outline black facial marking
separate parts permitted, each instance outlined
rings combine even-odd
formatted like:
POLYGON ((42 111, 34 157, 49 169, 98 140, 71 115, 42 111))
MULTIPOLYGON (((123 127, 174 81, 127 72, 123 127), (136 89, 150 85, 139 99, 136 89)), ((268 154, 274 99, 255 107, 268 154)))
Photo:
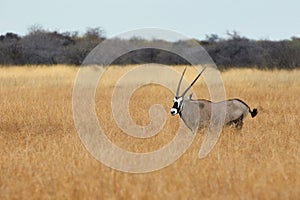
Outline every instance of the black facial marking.
POLYGON ((176 108, 177 110, 178 106, 178 102, 174 102, 173 108, 176 108))

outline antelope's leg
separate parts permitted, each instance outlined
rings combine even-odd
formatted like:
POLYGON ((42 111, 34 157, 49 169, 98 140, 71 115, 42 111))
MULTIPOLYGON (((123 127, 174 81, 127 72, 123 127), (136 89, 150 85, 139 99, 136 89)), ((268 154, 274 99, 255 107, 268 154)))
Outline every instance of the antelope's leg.
POLYGON ((235 128, 240 130, 241 128, 242 130, 243 122, 243 115, 242 115, 236 120, 235 124, 235 128))

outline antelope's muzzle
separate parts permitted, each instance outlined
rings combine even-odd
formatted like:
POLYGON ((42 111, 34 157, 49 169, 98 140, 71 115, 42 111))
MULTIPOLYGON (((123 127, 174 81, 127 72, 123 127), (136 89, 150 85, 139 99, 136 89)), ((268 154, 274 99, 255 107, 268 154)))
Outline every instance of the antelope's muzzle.
POLYGON ((174 115, 173 116, 177 114, 177 109, 175 108, 171 108, 170 113, 172 114, 170 115, 174 115))

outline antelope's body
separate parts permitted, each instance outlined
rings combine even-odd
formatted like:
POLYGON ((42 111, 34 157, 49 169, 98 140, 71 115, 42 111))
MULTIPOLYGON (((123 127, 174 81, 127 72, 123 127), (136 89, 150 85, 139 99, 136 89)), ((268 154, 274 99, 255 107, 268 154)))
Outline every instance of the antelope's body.
POLYGON ((246 103, 239 99, 230 99, 225 101, 219 102, 212 102, 208 100, 203 99, 197 100, 192 100, 191 95, 187 98, 184 96, 200 76, 206 68, 203 69, 187 89, 183 93, 182 95, 178 96, 179 91, 182 79, 187 68, 185 68, 178 85, 176 95, 173 101, 174 102, 173 106, 170 111, 172 115, 179 114, 182 119, 188 128, 193 131, 204 128, 204 127, 208 126, 211 121, 212 117, 212 107, 218 111, 218 110, 222 111, 225 105, 226 108, 225 123, 227 125, 233 125, 236 129, 241 129, 243 125, 243 121, 250 112, 253 119, 257 114, 257 110, 255 107, 252 111, 246 103))
POLYGON ((233 125, 236 129, 241 129, 243 125, 243 121, 249 112, 253 118, 257 113, 256 109, 251 110, 248 105, 241 100, 237 99, 231 99, 226 101, 218 102, 213 102, 203 99, 199 100, 185 99, 183 101, 182 110, 178 113, 188 128, 192 130, 201 129, 208 126, 210 122, 211 118, 212 108, 212 104, 214 104, 215 108, 221 110, 223 106, 227 106, 226 107, 225 125, 233 125))

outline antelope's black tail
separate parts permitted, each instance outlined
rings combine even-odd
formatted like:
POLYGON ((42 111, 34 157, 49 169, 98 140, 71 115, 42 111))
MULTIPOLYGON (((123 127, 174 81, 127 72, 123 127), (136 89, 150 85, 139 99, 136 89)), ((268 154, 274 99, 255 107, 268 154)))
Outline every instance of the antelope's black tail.
POLYGON ((253 118, 257 115, 258 112, 256 108, 254 108, 251 112, 251 109, 249 109, 249 111, 251 115, 252 119, 253 118))

